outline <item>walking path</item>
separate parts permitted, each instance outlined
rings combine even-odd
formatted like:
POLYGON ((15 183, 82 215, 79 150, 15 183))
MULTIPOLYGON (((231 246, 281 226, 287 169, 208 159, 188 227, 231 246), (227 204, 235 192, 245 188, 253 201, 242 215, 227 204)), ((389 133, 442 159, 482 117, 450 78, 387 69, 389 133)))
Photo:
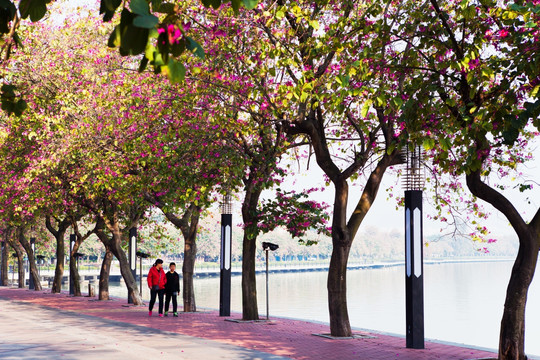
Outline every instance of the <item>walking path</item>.
MULTIPOLYGON (((126 300, 97 301, 86 297, 72 297, 65 294, 52 294, 48 291, 34 291, 0 287, 0 359, 98 359, 103 360, 119 356, 131 359, 198 359, 281 359, 285 358, 302 359, 367 359, 371 360, 404 359, 418 360, 429 359, 477 359, 496 358, 496 353, 452 345, 428 342, 424 350, 405 349, 405 338, 373 333, 360 333, 373 337, 344 340, 334 340, 311 335, 315 333, 329 333, 328 325, 288 319, 275 318, 273 322, 241 323, 227 321, 215 311, 205 311, 194 313, 179 313, 179 317, 148 317, 147 307, 126 306, 126 300)), ((241 314, 232 314, 232 318, 239 319, 241 314)))

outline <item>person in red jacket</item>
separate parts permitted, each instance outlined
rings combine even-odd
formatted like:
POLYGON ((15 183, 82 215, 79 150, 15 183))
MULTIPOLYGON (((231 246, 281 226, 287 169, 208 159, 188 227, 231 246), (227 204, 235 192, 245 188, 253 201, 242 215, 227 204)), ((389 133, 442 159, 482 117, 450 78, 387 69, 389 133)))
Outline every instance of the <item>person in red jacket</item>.
POLYGON ((154 264, 150 269, 148 275, 147 280, 151 293, 151 299, 149 305, 149 316, 152 316, 152 310, 156 300, 156 295, 159 299, 159 317, 163 317, 163 300, 165 289, 165 285, 167 281, 166 275, 163 269, 163 260, 157 259, 154 264))

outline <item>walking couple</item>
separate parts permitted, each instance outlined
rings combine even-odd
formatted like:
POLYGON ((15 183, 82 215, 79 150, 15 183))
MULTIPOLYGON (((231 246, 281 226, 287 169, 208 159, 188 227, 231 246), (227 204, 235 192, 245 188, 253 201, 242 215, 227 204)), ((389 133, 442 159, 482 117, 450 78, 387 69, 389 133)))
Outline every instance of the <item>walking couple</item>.
POLYGON ((163 300, 164 294, 166 295, 165 304, 165 311, 164 316, 168 316, 169 305, 171 300, 173 305, 173 314, 176 318, 178 316, 177 307, 177 296, 180 290, 179 275, 175 270, 176 264, 172 261, 169 266, 169 271, 165 274, 163 267, 163 260, 157 259, 154 264, 150 269, 147 279, 151 293, 151 297, 149 305, 149 316, 152 316, 152 311, 157 297, 159 300, 159 317, 163 317, 163 300))

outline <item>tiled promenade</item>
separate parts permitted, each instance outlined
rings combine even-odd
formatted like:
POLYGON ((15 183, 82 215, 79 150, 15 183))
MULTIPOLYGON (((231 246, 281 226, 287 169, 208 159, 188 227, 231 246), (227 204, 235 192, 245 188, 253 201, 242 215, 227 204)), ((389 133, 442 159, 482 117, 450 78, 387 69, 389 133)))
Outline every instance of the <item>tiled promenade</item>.
MULTIPOLYGON (((303 321, 275 318, 273 323, 238 323, 226 321, 215 311, 192 313, 180 313, 178 318, 172 317, 160 318, 156 316, 148 318, 147 307, 127 307, 125 298, 108 301, 97 301, 84 297, 71 297, 64 294, 52 294, 48 291, 35 291, 0 287, 0 359, 98 359, 103 360, 111 358, 128 359, 276 359, 284 358, 303 359, 367 359, 371 360, 404 359, 481 359, 497 357, 494 353, 463 347, 427 342, 424 350, 405 349, 405 338, 372 333, 375 338, 333 340, 311 335, 315 333, 329 333, 328 325, 303 321)), ((232 318, 240 318, 240 314, 233 314, 232 318)))

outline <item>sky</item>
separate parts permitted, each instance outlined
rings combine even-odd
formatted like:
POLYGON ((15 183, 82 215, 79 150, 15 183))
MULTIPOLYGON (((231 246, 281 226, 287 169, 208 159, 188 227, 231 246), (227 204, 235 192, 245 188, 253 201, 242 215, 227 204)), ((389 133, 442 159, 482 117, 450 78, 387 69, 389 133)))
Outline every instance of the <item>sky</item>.
MULTIPOLYGON (((382 229, 404 231, 404 209, 400 207, 396 209, 396 198, 389 198, 386 189, 393 185, 394 196, 403 196, 404 192, 399 179, 389 171, 384 177, 376 199, 360 229, 372 226, 382 229)), ((329 204, 333 204, 334 189, 332 184, 325 186, 323 179, 323 172, 318 167, 316 163, 312 158, 310 170, 306 170, 305 163, 300 168, 296 165, 297 174, 292 177, 287 178, 281 188, 288 190, 294 190, 307 189, 315 187, 324 187, 325 191, 312 193, 312 198, 319 201, 323 201, 329 204)), ((531 220, 540 205, 540 184, 534 184, 532 190, 522 193, 512 188, 518 184, 520 180, 513 180, 509 177, 498 181, 509 185, 510 189, 503 191, 522 215, 526 221, 531 220)), ((518 239, 505 217, 489 204, 479 199, 478 201, 490 215, 488 219, 482 220, 482 225, 486 225, 491 232, 489 238, 512 237, 518 239)), ((430 220, 427 215, 436 215, 435 208, 426 200, 430 193, 424 192, 423 217, 424 237, 431 235, 443 234, 447 231, 440 232, 446 226, 439 221, 430 220)), ((540 156, 536 156, 533 160, 520 168, 523 173, 525 179, 529 179, 540 183, 540 156)), ((362 188, 358 185, 349 183, 349 193, 348 216, 352 213, 361 195, 362 188)), ((535 140, 532 146, 535 154, 540 154, 540 140, 535 140)), ((272 192, 267 191, 263 196, 272 196, 272 192)), ((359 178, 358 183, 362 183, 363 179, 359 178)), ((461 183, 466 184, 463 178, 461 183)))

